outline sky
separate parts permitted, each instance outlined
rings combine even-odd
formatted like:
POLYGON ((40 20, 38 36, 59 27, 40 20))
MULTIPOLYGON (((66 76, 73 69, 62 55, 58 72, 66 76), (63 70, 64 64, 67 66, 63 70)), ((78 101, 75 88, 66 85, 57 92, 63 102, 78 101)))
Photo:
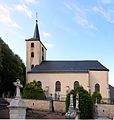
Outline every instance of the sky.
POLYGON ((47 60, 97 60, 110 70, 109 73, 109 83, 114 86, 114 54, 113 56, 114 50, 114 0, 0 0, 0 37, 7 43, 14 53, 20 56, 24 63, 26 63, 26 44, 25 40, 33 37, 35 27, 36 13, 37 11, 37 15, 40 37, 41 40, 47 49, 47 60))

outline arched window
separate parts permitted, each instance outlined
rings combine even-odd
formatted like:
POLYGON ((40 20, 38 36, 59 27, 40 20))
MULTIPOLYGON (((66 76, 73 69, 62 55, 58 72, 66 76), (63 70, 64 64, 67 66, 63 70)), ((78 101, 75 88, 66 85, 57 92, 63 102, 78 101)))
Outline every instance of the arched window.
POLYGON ((31 67, 31 69, 35 66, 32 64, 31 67))
POLYGON ((61 91, 61 85, 60 81, 57 81, 55 85, 55 91, 61 91))
POLYGON ((31 57, 34 57, 34 52, 31 52, 31 57))
POLYGON ((78 86, 79 88, 79 83, 80 82, 76 81, 74 83, 74 88, 75 90, 78 86))
POLYGON ((38 85, 42 87, 42 85, 41 81, 36 82, 38 83, 38 85))
POLYGON ((31 43, 31 47, 34 47, 34 43, 31 43))
POLYGON ((97 82, 97 84, 95 84, 95 92, 100 92, 100 86, 97 82))

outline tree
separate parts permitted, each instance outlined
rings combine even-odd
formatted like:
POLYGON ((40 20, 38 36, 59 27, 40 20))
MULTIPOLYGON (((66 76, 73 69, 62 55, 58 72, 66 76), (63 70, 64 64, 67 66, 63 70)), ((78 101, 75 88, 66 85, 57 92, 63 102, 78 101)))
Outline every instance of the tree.
POLYGON ((13 95, 12 96, 14 95, 15 91, 15 86, 13 84, 14 81, 16 81, 16 79, 20 79, 21 82, 24 86, 25 82, 25 74, 26 76, 25 70, 25 66, 24 64, 18 55, 14 54, 7 44, 0 38, 0 96, 2 96, 2 93, 6 93, 11 92, 9 93, 13 95))
POLYGON ((83 91, 79 92, 79 103, 80 117, 82 119, 92 119, 93 117, 93 105, 92 98, 90 94, 86 92, 81 92, 83 91))
POLYGON ((93 93, 92 96, 93 103, 97 103, 95 102, 100 103, 101 103, 102 97, 100 93, 100 92, 97 91, 93 93))
POLYGON ((91 95, 87 92, 89 91, 87 91, 82 87, 81 86, 77 87, 75 90, 71 90, 67 95, 66 100, 66 111, 68 111, 68 109, 70 102, 70 94, 73 94, 73 103, 74 109, 76 106, 76 96, 78 92, 79 96, 79 103, 80 117, 82 119, 88 119, 93 118, 93 104, 91 95))
POLYGON ((46 99, 45 93, 44 93, 43 89, 42 89, 40 84, 34 80, 32 81, 34 82, 31 82, 25 85, 24 89, 23 90, 23 98, 30 99, 38 99, 42 100, 46 99))

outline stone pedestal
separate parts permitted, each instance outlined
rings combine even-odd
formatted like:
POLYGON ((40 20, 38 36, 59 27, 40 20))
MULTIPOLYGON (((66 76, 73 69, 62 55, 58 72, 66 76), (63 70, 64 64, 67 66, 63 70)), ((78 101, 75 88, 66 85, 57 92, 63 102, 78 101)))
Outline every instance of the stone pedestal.
POLYGON ((9 107, 8 105, 10 112, 10 119, 25 119, 26 117, 26 106, 23 100, 18 98, 16 98, 11 101, 9 107))

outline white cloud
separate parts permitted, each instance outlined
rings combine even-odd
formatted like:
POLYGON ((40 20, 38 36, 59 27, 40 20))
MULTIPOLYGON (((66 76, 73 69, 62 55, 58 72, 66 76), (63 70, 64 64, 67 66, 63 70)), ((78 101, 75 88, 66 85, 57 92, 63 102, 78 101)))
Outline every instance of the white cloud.
POLYGON ((47 48, 53 48, 54 46, 54 45, 50 43, 44 42, 44 44, 46 47, 47 48))
POLYGON ((46 37, 50 37, 51 35, 51 33, 47 32, 43 32, 43 36, 46 37))
POLYGON ((100 0, 100 2, 104 4, 108 4, 111 3, 111 0, 100 0))
POLYGON ((78 24, 85 28, 87 28, 92 29, 97 31, 98 30, 92 23, 88 23, 90 22, 85 18, 79 15, 75 17, 76 20, 78 24))
POLYGON ((95 6, 93 7, 93 11, 94 11, 104 17, 106 20, 107 21, 110 23, 114 23, 114 10, 108 9, 107 10, 100 6, 95 6))
POLYGON ((1 22, 10 27, 21 28, 11 17, 11 12, 13 8, 10 7, 6 5, 0 5, 0 22, 1 22))
POLYGON ((76 22, 80 25, 85 28, 94 29, 92 30, 97 30, 96 26, 95 26, 89 21, 88 16, 88 12, 89 10, 83 7, 80 7, 75 4, 72 2, 71 1, 68 5, 68 3, 64 3, 65 7, 71 11, 72 11, 73 14, 76 22))
POLYGON ((19 4, 14 7, 16 7, 16 11, 17 9, 18 11, 26 14, 27 16, 31 18, 32 16, 32 11, 28 9, 28 7, 24 4, 19 4))
POLYGON ((71 10, 72 10, 72 8, 68 3, 64 2, 65 7, 71 10))

